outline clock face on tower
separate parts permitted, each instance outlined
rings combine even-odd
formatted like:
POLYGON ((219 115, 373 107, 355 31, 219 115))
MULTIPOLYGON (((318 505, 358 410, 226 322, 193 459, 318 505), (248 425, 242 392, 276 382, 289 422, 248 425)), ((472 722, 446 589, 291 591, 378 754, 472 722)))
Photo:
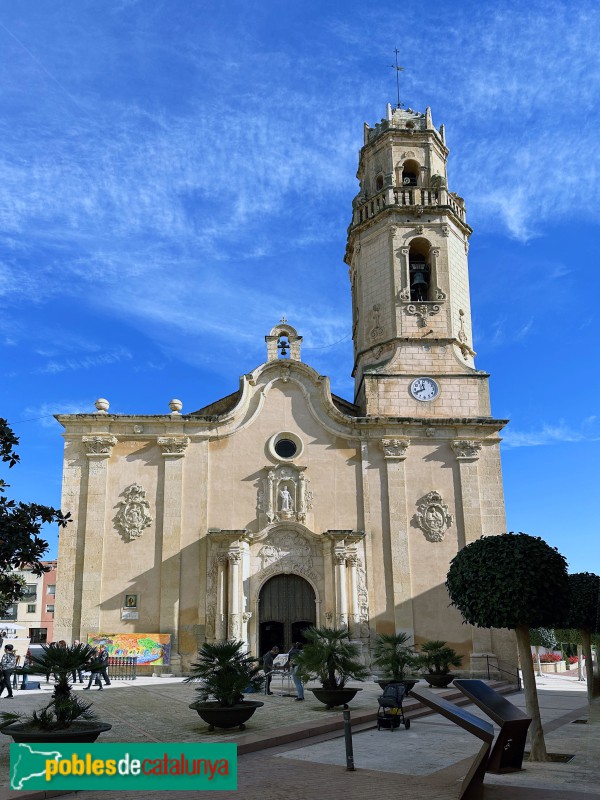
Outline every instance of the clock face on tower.
POLYGON ((410 386, 411 395, 416 399, 420 401, 430 401, 435 399, 439 394, 439 386, 436 381, 431 378, 425 377, 420 377, 413 380, 410 386))

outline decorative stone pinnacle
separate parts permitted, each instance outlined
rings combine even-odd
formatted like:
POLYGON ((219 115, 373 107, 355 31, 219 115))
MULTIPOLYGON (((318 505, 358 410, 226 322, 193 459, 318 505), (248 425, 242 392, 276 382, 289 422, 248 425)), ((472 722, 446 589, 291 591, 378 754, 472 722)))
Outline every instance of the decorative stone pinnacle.
POLYGON ((98 414, 107 414, 108 410, 110 406, 109 401, 104 398, 98 398, 95 402, 95 406, 98 414))
POLYGON ((180 414, 183 405, 181 401, 177 399, 172 399, 169 403, 169 407, 171 410, 172 414, 180 414))

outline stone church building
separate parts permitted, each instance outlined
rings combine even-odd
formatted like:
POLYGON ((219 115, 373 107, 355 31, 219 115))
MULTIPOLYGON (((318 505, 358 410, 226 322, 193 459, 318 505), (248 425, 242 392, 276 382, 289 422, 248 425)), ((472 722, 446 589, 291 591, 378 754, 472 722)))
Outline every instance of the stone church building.
POLYGON ((358 167, 359 191, 353 202, 346 254, 352 296, 355 396, 352 403, 331 393, 329 381, 302 360, 302 336, 283 318, 266 336, 266 361, 240 378, 238 391, 192 413, 183 413, 180 401, 172 400, 168 415, 112 415, 107 400, 97 400, 96 413, 56 416, 66 431, 62 506, 75 520, 60 535, 54 638, 71 640, 97 633, 171 633, 173 672, 186 669, 202 641, 245 639, 252 654, 262 654, 274 644, 287 649, 307 625, 348 627, 367 658, 376 634, 407 630, 417 641, 443 639, 465 656, 464 668, 482 669, 481 653, 512 661, 512 648, 505 632, 467 627, 450 604, 444 585, 449 562, 462 546, 482 536, 506 531, 498 436, 506 421, 491 417, 487 372, 475 368, 468 280, 469 228, 464 201, 447 187, 445 127, 435 128, 429 108, 424 113, 388 107, 386 118, 373 127, 366 125, 358 167))

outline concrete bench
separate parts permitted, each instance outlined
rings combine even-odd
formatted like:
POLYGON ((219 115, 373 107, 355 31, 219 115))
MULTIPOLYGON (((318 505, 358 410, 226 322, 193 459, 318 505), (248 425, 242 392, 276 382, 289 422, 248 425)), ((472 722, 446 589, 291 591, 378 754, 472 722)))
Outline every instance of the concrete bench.
POLYGON ((459 796, 460 800, 483 800, 483 782, 487 764, 487 759, 494 736, 494 731, 492 725, 467 711, 447 701, 427 689, 414 687, 409 694, 481 740, 482 744, 462 784, 459 796))
POLYGON ((495 722, 500 728, 498 736, 493 746, 486 771, 493 773, 503 773, 521 770, 527 733, 531 720, 525 713, 482 681, 477 679, 454 679, 454 685, 495 722))

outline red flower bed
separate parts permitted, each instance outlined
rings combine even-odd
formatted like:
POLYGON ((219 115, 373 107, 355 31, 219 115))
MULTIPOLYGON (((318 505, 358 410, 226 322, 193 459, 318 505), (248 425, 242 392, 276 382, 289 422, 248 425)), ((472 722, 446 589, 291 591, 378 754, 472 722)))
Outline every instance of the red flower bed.
POLYGON ((568 663, 571 664, 577 664, 578 662, 578 657, 576 656, 572 656, 568 657, 568 663))
POLYGON ((540 655, 540 659, 541 663, 554 663, 558 662, 562 660, 561 654, 555 653, 545 653, 540 655))

